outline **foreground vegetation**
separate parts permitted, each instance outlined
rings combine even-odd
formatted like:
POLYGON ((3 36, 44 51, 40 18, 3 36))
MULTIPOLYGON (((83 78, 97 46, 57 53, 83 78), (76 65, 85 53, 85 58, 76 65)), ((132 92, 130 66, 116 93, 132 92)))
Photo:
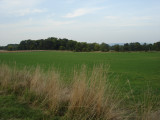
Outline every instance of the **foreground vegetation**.
POLYGON ((32 107, 25 101, 20 100, 16 95, 8 93, 2 92, 4 93, 0 93, 0 119, 3 120, 41 120, 46 119, 44 120, 48 119, 49 120, 50 118, 50 116, 46 114, 43 113, 39 107, 39 109, 32 107))
MULTIPOLYGON (((159 116, 159 112, 160 104, 157 96, 154 96, 148 88, 140 99, 135 99, 132 93, 132 89, 130 85, 128 80, 128 85, 131 89, 131 90, 124 94, 117 85, 117 81, 110 81, 107 76, 108 74, 106 70, 105 66, 102 65, 93 67, 91 73, 87 72, 86 66, 82 66, 79 70, 75 69, 73 74, 72 83, 65 85, 59 73, 52 69, 51 71, 44 72, 38 67, 34 69, 29 69, 25 68, 21 70, 16 69, 16 67, 12 68, 8 67, 8 66, 4 64, 0 66, 0 85, 1 91, 11 94, 11 93, 19 97, 24 101, 29 104, 40 107, 43 111, 47 111, 48 114, 54 117, 61 119, 69 119, 82 120, 82 119, 86 120, 90 119, 92 120, 96 119, 113 120, 122 120, 126 119, 141 120, 158 120, 159 116)), ((2 118, 6 116, 2 116, 2 118)))

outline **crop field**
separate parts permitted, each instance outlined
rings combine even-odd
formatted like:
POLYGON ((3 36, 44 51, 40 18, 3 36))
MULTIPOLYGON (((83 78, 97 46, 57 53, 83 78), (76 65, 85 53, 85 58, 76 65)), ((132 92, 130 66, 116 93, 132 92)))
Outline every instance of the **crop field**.
POLYGON ((76 66, 76 68, 86 64, 87 68, 91 68, 95 65, 103 64, 104 65, 109 66, 109 73, 118 76, 120 82, 124 82, 128 80, 135 86, 132 87, 143 87, 144 84, 150 84, 153 88, 154 89, 160 90, 160 52, 133 52, 127 53, 129 52, 123 53, 125 52, 113 53, 101 53, 103 52, 97 53, 93 52, 85 53, 70 52, 48 51, 42 51, 38 52, 30 52, 0 53, 0 63, 5 63, 11 66, 13 66, 16 64, 19 68, 23 68, 24 66, 33 67, 39 66, 43 69, 46 70, 53 67, 67 77, 69 77, 71 72, 76 66))
MULTIPOLYGON (((81 119, 87 119, 91 116, 96 119, 101 117, 103 118, 110 113, 106 113, 106 109, 110 110, 114 113, 114 109, 111 107, 118 107, 120 108, 115 108, 116 111, 124 107, 128 114, 120 115, 122 119, 126 117, 131 112, 136 111, 136 113, 132 113, 136 120, 145 119, 150 119, 146 116, 152 115, 153 111, 159 110, 160 85, 160 52, 101 52, 79 52, 57 51, 30 51, 26 52, 22 52, 10 52, 0 53, 0 77, 2 89, 6 88, 15 91, 16 95, 24 95, 21 99, 38 104, 40 103, 42 107, 44 103, 45 108, 50 104, 49 109, 53 112, 54 109, 60 112, 55 114, 58 116, 70 116, 69 119, 74 116, 81 115, 87 118, 78 118, 81 119), (65 85, 61 86, 58 81, 60 80, 56 72, 51 72, 52 69, 59 72, 58 73, 63 80, 62 80, 65 85), (110 79, 105 89, 103 81, 106 77, 110 79), (85 106, 90 105, 87 103, 90 103, 92 107, 89 106, 83 109, 76 106, 85 106), (61 106, 66 105, 67 103, 68 107, 66 111, 66 106, 61 108, 57 107, 57 104, 61 106), (29 87, 25 82, 31 79, 29 87), (20 71, 12 69, 15 65, 20 71), (113 106, 108 107, 108 100, 110 101, 109 106, 113 102, 113 106), (105 69, 108 74, 103 77, 105 69), (93 113, 89 113, 94 107, 95 108, 93 113), (13 87, 9 88, 11 83, 13 82, 13 87), (59 100, 61 98, 63 102, 60 101, 56 102, 55 100, 59 100), (28 68, 34 72, 26 71, 28 68), (123 93, 123 95, 119 93, 120 89, 123 93), (120 100, 122 96, 124 96, 124 100, 120 100), (123 101, 119 107, 119 101, 123 101), (129 98, 126 98, 126 93, 128 94, 129 98), (107 103, 102 100, 107 99, 107 103), (87 80, 92 80, 94 81, 87 82, 87 80), (7 65, 11 68, 9 68, 3 65, 7 65), (70 98, 67 97, 69 92, 70 98), (87 117, 86 112, 90 115, 87 117), (118 86, 118 90, 114 85, 118 86), (36 97, 41 95, 42 93, 42 97, 36 97), (121 97, 117 99, 117 95, 121 97), (156 96, 156 99, 151 96, 156 96), (84 64, 86 68, 83 69, 84 64), (43 70, 45 74, 40 71, 43 70), (7 79, 4 82, 3 79, 7 79), (25 85, 22 88, 21 85, 25 85), (29 92, 26 92, 26 88, 29 92), (140 102, 136 102, 137 99, 140 102), (105 104, 100 107, 101 104, 105 104), (106 114, 100 114, 104 112, 106 114), (26 68, 24 71, 24 66, 26 68), (114 82, 112 85, 112 80, 114 82), (105 106, 106 108, 101 107, 105 106), (15 82, 12 80, 16 80, 15 82), (87 84, 89 85, 87 88, 87 84), (32 92, 34 92, 35 96, 32 92), (60 97, 62 96, 66 98, 60 97), (140 114, 139 116, 136 114, 140 114), (52 88, 51 83, 53 86, 52 88)), ((41 116, 45 116, 43 113, 35 112, 41 116)), ((115 116, 111 114, 111 118, 105 118, 110 119, 115 116)), ((46 115, 47 119, 51 116, 46 115)), ((118 117, 119 114, 115 113, 118 117)))

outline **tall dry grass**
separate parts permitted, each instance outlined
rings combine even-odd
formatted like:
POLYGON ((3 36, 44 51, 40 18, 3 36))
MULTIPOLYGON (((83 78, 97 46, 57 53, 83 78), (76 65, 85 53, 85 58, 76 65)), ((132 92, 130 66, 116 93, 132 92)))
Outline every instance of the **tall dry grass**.
POLYGON ((102 66, 97 67, 95 66, 92 71, 90 75, 88 75, 86 70, 86 66, 83 66, 79 71, 75 71, 74 74, 73 82, 71 86, 72 86, 71 94, 69 102, 68 115, 70 115, 70 117, 73 117, 80 120, 83 119, 120 119, 123 115, 123 110, 119 107, 122 100, 119 95, 120 93, 107 79, 107 72, 105 68, 104 70, 104 66, 100 65, 102 66))
POLYGON ((15 68, 17 67, 11 68, 3 63, 0 67, 0 89, 7 92, 11 93, 11 92, 19 96, 31 104, 40 106, 44 109, 49 111, 53 115, 57 116, 61 116, 65 119, 82 120, 123 120, 127 119, 144 120, 152 120, 153 118, 156 120, 159 112, 154 110, 153 108, 157 103, 150 92, 146 93, 141 102, 132 102, 135 103, 130 106, 132 107, 127 107, 130 105, 125 105, 125 94, 122 93, 116 83, 115 84, 108 79, 108 72, 104 65, 94 66, 91 72, 88 72, 86 66, 82 66, 81 69, 75 69, 73 74, 73 78, 71 81, 70 85, 65 85, 59 73, 54 70, 49 71, 44 73, 39 67, 33 70, 24 68, 22 71, 15 68))

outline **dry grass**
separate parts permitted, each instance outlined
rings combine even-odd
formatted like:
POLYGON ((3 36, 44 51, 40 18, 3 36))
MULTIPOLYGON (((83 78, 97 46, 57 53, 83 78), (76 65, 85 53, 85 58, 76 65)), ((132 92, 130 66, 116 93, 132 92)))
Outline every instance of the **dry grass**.
POLYGON ((121 93, 119 89, 116 84, 112 83, 108 80, 106 67, 102 65, 94 67, 90 74, 86 71, 86 66, 82 66, 80 70, 75 69, 73 74, 73 79, 71 84, 66 86, 62 81, 59 73, 54 70, 51 70, 45 73, 38 67, 34 70, 29 70, 25 68, 22 70, 18 70, 15 68, 11 68, 4 64, 0 66, 0 88, 3 90, 14 93, 23 98, 30 103, 36 105, 40 106, 43 108, 48 110, 53 115, 62 116, 66 119, 81 120, 92 120, 96 119, 101 120, 122 120, 126 119, 145 120, 152 120, 152 119, 156 120, 160 116, 158 111, 153 111, 153 108, 157 103, 149 90, 148 93, 146 93, 141 101, 136 103, 129 108, 123 105, 125 100, 125 95, 121 93))
POLYGON ((116 90, 116 88, 112 86, 110 82, 107 79, 107 73, 103 67, 104 66, 94 67, 92 72, 90 76, 89 74, 87 77, 85 65, 79 71, 75 71, 72 86, 71 94, 68 111, 70 116, 74 117, 77 119, 103 119, 103 118, 108 119, 112 119, 116 118, 119 119, 122 113, 122 110, 118 108, 121 100, 122 99, 115 94, 113 93, 117 93, 121 94, 116 90))

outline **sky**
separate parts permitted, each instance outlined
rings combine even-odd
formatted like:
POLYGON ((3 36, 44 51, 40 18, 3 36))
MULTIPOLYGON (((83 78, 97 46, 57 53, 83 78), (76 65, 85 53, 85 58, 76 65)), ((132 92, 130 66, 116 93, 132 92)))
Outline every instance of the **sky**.
POLYGON ((45 39, 49 37, 66 38, 71 40, 75 40, 81 42, 86 42, 91 43, 95 42, 100 43, 104 42, 107 43, 129 43, 131 42, 152 43, 160 41, 160 0, 0 0, 0 46, 19 43, 23 40, 32 39, 32 40, 45 39))

